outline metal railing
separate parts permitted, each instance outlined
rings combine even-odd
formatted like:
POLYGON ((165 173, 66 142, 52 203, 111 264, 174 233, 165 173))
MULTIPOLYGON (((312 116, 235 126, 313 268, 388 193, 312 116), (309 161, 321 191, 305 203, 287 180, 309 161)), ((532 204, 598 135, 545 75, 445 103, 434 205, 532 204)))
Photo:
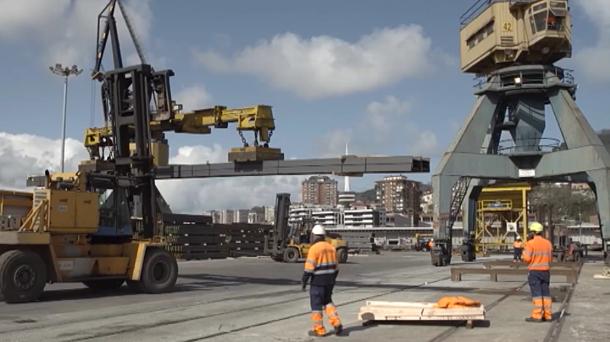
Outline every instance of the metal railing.
POLYGON ((460 17, 460 27, 463 27, 469 23, 477 16, 490 6, 494 0, 476 0, 471 7, 466 10, 460 17))
POLYGON ((563 149, 562 143, 559 139, 553 138, 541 138, 537 139, 522 139, 518 141, 518 143, 511 139, 501 140, 497 150, 497 154, 510 154, 532 152, 536 152, 545 153, 554 152, 563 149))
POLYGON ((537 70, 518 70, 510 72, 500 73, 499 82, 497 77, 489 76, 478 76, 474 78, 474 88, 481 89, 487 85, 494 85, 503 87, 514 86, 518 85, 516 80, 519 79, 519 85, 533 85, 539 84, 541 85, 548 84, 552 79, 557 78, 563 83, 570 86, 575 85, 575 78, 573 74, 574 70, 570 69, 565 69, 555 66, 537 70), (549 72, 553 73, 550 75, 547 73, 549 72))

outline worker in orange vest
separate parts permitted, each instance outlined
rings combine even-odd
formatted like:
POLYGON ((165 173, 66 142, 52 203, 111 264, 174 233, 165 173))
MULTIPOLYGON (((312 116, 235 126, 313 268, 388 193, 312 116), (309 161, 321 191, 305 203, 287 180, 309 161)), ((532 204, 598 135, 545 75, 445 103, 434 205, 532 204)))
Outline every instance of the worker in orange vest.
POLYGON ((434 246, 434 239, 432 238, 429 240, 428 241, 426 245, 428 251, 432 250, 432 249, 434 246))
POLYGON ((524 246, 520 236, 518 234, 513 244, 514 253, 514 257, 513 262, 515 263, 521 261, 521 258, 524 246))
POLYGON ((343 327, 335 306, 332 300, 332 293, 338 273, 338 264, 335 248, 325 240, 326 231, 322 225, 315 225, 312 230, 314 237, 313 245, 309 249, 304 267, 304 272, 302 282, 302 290, 305 291, 308 282, 311 278, 310 293, 310 301, 312 312, 311 318, 313 323, 313 327, 309 334, 311 336, 326 336, 326 331, 323 324, 323 310, 327 313, 330 324, 334 327, 335 335, 339 335, 343 332, 343 327))
POLYGON ((550 241, 542 237, 543 227, 539 222, 533 222, 530 227, 530 231, 534 233, 534 237, 526 245, 522 255, 522 260, 528 264, 528 280, 531 292, 533 305, 534 307, 529 318, 525 319, 529 322, 552 321, 552 299, 550 293, 550 264, 552 260, 552 254, 553 248, 550 241))

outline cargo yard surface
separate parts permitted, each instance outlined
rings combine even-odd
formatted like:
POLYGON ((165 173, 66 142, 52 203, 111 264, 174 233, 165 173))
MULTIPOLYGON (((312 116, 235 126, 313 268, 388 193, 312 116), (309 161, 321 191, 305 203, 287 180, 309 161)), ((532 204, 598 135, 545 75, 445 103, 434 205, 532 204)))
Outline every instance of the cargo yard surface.
POLYGON ((323 1, 285 7, 271 1, 227 7, 221 1, 197 2, 176 6, 167 2, 107 0, 82 8, 84 1, 65 1, 54 11, 43 1, 0 1, 0 40, 15 38, 0 49, 7 62, 5 88, 0 90, 6 113, 21 113, 0 130, 0 341, 315 341, 321 338, 331 341, 607 341, 610 328, 610 133, 603 97, 608 91, 607 56, 610 1, 541 0, 478 0, 446 1, 434 8, 424 1, 349 2, 323 1), (54 141, 50 84, 39 72, 51 57, 59 59, 48 69, 63 80, 62 139, 54 141), (364 190, 365 177, 352 192, 349 177, 385 175, 372 189, 364 190), (320 310, 326 310, 338 334, 320 327, 320 310), (584 77, 556 65, 571 56, 584 77), (458 76, 454 39, 459 17, 459 69, 468 77, 458 76), (75 108, 68 107, 68 79, 75 83, 75 108), (95 40, 94 61, 77 55, 95 40), (236 131, 232 143, 215 132, 230 127, 236 131), (91 87, 75 79, 84 70, 90 71, 91 87), (345 177, 343 192, 331 177, 345 177), (301 204, 292 196, 301 183, 301 204), (310 294, 304 290, 309 278, 315 287, 310 294), (53 46, 37 47, 39 41, 53 41, 53 46), (66 137, 84 136, 82 145, 66 137), (173 139, 175 133, 198 137, 173 139), (283 114, 274 118, 272 104, 283 114), (267 183, 256 178, 277 176, 267 183), (266 210, 275 195, 275 209, 266 210), (302 182, 297 176, 316 176, 302 182))
MULTIPOLYGON (((278 263, 266 258, 238 258, 235 259, 179 262, 180 274, 176 291, 161 296, 133 293, 126 287, 111 293, 97 293, 78 284, 51 284, 39 302, 15 305, 0 303, 0 341, 136 341, 311 341, 319 338, 308 337, 310 308, 308 294, 299 290, 303 264, 278 263)), ((594 260, 586 261, 568 306, 562 305, 570 293, 569 286, 560 276, 552 279, 555 318, 564 310, 563 319, 550 323, 540 323, 536 329, 525 329, 523 320, 531 309, 530 291, 522 277, 501 277, 498 282, 490 282, 486 275, 465 275, 462 282, 451 282, 449 268, 437 268, 429 264, 429 254, 412 252, 386 252, 380 255, 352 256, 348 264, 342 265, 334 297, 345 326, 345 336, 328 336, 326 340, 370 341, 375 340, 453 341, 605 341, 610 324, 605 318, 610 314, 610 307, 595 304, 608 299, 607 280, 593 280, 593 274, 602 272, 603 262, 594 260), (481 301, 487 308, 487 320, 471 329, 448 323, 383 324, 364 326, 357 318, 358 309, 368 300, 409 301, 435 301, 443 295, 465 295, 481 301)), ((481 257, 478 262, 491 259, 481 257)))

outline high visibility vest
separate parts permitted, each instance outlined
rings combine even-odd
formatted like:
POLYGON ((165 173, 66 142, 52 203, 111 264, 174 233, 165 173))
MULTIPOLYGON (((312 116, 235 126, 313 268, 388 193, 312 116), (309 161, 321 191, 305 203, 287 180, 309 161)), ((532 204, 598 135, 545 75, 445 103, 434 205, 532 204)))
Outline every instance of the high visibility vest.
POLYGON ((522 255, 522 260, 528 264, 528 270, 541 271, 546 271, 550 270, 550 264, 552 260, 552 253, 553 249, 552 244, 548 240, 544 238, 537 234, 534 238, 527 242, 525 249, 522 255))
POLYGON ((325 241, 320 241, 315 243, 310 247, 304 267, 304 271, 312 274, 312 285, 329 285, 334 283, 338 266, 336 251, 334 247, 329 243, 325 241))

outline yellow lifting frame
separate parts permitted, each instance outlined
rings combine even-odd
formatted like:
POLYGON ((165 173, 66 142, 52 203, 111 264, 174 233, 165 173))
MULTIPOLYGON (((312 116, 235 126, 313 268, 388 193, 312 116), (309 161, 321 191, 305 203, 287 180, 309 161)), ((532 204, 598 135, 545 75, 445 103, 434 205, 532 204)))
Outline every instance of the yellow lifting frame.
POLYGON ((508 232, 501 233, 499 229, 494 233, 490 231, 487 226, 496 221, 500 221, 508 223, 518 223, 520 226, 520 235, 524 241, 527 235, 528 219, 527 204, 528 194, 531 189, 530 185, 526 183, 503 183, 484 187, 477 201, 477 220, 475 232, 475 239, 477 242, 477 251, 488 248, 494 248, 509 247, 509 244, 505 242, 508 232), (485 236, 492 237, 495 241, 491 243, 486 243, 482 241, 485 236))

